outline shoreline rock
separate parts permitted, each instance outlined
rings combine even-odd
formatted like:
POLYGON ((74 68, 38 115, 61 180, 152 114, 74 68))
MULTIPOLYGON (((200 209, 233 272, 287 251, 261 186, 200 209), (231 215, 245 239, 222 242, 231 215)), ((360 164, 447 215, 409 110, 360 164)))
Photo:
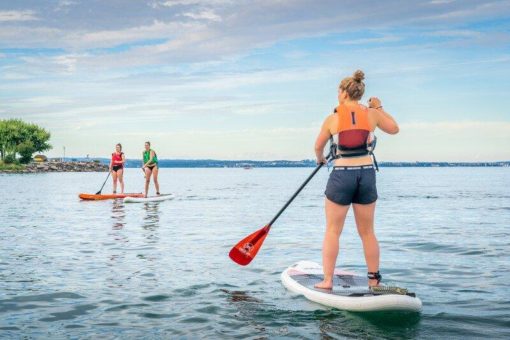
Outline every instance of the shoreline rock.
POLYGON ((32 162, 26 165, 25 169, 15 170, 0 170, 0 173, 35 173, 58 172, 108 172, 109 167, 108 165, 96 162, 69 162, 52 161, 48 162, 32 162))

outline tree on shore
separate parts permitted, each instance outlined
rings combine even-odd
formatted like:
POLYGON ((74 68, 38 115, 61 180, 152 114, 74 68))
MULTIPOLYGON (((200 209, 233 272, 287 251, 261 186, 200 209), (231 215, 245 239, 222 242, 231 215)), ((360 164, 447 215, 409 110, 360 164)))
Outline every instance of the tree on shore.
POLYGON ((10 161, 15 161, 19 154, 21 163, 27 163, 31 161, 33 153, 38 152, 42 152, 51 149, 51 146, 48 142, 51 135, 47 130, 34 124, 27 123, 19 119, 9 119, 7 120, 0 120, 0 157, 3 162, 10 161))

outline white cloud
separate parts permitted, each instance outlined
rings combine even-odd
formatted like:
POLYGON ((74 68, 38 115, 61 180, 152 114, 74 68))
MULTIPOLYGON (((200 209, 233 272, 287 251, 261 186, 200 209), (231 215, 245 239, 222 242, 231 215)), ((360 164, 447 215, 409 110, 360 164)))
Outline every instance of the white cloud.
POLYGON ((147 39, 162 38, 162 37, 169 38, 177 34, 177 32, 193 28, 192 24, 186 24, 168 23, 156 20, 155 20, 149 25, 137 26, 119 30, 109 30, 84 33, 76 33, 69 42, 77 46, 104 47, 125 43, 147 39))
POLYGON ((441 13, 426 14, 422 16, 417 17, 413 20, 417 22, 442 22, 446 20, 454 21, 455 20, 465 20, 471 17, 477 17, 479 19, 496 14, 506 13, 510 8, 510 3, 507 1, 498 1, 486 2, 474 5, 470 4, 466 1, 466 6, 462 6, 457 7, 453 6, 448 10, 441 13))
POLYGON ((169 0, 165 1, 154 1, 148 4, 153 8, 164 7, 185 6, 198 5, 208 5, 208 6, 224 4, 230 3, 233 1, 231 0, 169 0))
POLYGON ((218 22, 222 21, 221 17, 215 13, 211 10, 203 10, 199 12, 188 12, 181 15, 187 17, 197 20, 203 20, 214 21, 218 22))
POLYGON ((64 104, 72 104, 71 100, 67 98, 55 96, 39 96, 33 97, 17 101, 18 106, 29 107, 40 108, 46 106, 50 106, 64 104))
POLYGON ((76 69, 77 58, 71 55, 65 55, 61 56, 58 56, 54 58, 53 58, 56 64, 62 66, 63 68, 66 73, 73 73, 77 70, 76 69))
POLYGON ((55 6, 55 11, 68 11, 71 6, 79 4, 78 3, 77 1, 67 0, 59 0, 59 1, 56 7, 55 6))
POLYGON ((446 37, 454 37, 473 38, 478 38, 484 35, 480 32, 471 30, 440 30, 429 33, 431 34, 427 34, 431 36, 446 37))
POLYGON ((428 3, 434 5, 438 5, 447 4, 455 2, 455 0, 432 0, 428 3))
POLYGON ((359 45, 370 44, 374 43, 381 44, 385 43, 402 41, 403 37, 393 36, 381 36, 383 37, 367 38, 363 38, 352 40, 348 40, 340 41, 339 44, 344 45, 359 45))
POLYGON ((39 19, 35 16, 35 12, 30 10, 20 11, 16 11, 12 10, 14 11, 0 11, 0 22, 7 22, 24 21, 28 21, 35 20, 39 19))

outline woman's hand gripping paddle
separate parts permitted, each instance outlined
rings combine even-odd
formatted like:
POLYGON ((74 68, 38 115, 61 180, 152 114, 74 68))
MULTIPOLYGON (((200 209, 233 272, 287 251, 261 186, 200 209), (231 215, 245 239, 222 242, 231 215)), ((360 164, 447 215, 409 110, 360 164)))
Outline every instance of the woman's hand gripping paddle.
POLYGON ((320 163, 312 173, 299 188, 275 216, 267 225, 246 237, 234 246, 229 253, 229 257, 238 264, 244 266, 250 263, 255 257, 262 245, 269 232, 272 225, 279 217, 301 191, 325 163, 320 163))

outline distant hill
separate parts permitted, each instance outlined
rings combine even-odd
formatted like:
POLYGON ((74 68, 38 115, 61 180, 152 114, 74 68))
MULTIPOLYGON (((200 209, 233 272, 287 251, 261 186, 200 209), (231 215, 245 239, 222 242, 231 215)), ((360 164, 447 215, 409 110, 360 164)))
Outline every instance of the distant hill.
MULTIPOLYGON (((254 168, 271 168, 294 167, 313 167, 317 164, 312 160, 291 161, 285 160, 264 161, 242 160, 222 160, 198 159, 194 160, 186 159, 159 159, 159 166, 163 168, 254 168)), ((498 162, 379 162, 379 167, 510 167, 510 161, 500 161, 498 162)), ((88 161, 99 160, 101 163, 108 164, 110 160, 106 158, 65 158, 69 161, 88 161)), ((126 168, 132 168, 141 167, 141 160, 131 159, 126 160, 126 168)))

